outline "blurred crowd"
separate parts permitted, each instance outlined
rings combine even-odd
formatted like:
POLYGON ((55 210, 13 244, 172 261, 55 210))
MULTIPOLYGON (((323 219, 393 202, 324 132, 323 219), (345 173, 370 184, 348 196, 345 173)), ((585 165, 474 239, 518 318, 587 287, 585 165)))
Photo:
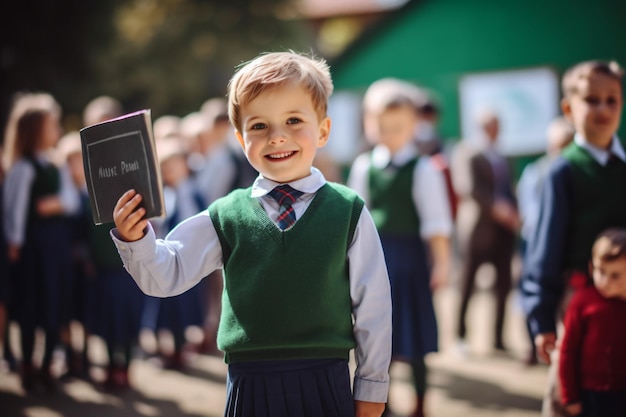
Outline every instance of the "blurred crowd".
MULTIPOLYGON (((61 132, 61 105, 48 93, 24 93, 16 95, 5 131, 0 174, 3 230, 0 257, 0 335, 5 369, 20 373, 23 389, 30 394, 56 390, 60 380, 71 376, 92 380, 89 341, 94 336, 102 338, 107 348, 108 360, 105 380, 95 381, 114 391, 126 388, 132 383, 131 361, 152 356, 164 367, 183 370, 190 351, 219 356, 215 338, 219 318, 222 283, 220 271, 180 296, 160 299, 144 295, 125 271, 109 235, 111 225, 94 226, 85 181, 79 132, 61 132), (44 350, 38 355, 34 350, 38 328, 44 334, 44 350), (9 333, 10 322, 20 328, 18 333, 9 333), (53 363, 62 357, 63 366, 53 363), (19 333, 18 341, 9 338, 19 333)), ((460 293, 456 330, 458 354, 469 355, 467 336, 474 324, 466 320, 480 266, 491 263, 495 272, 492 288, 495 299, 492 342, 494 351, 507 351, 505 317, 511 294, 522 280, 513 265, 514 258, 526 259, 530 242, 536 242, 537 228, 546 215, 545 182, 556 160, 578 135, 588 135, 572 122, 576 116, 558 117, 545 129, 546 152, 515 176, 511 159, 502 153, 498 144, 502 121, 497 108, 485 109, 474 122, 480 127, 480 137, 452 141, 440 136, 438 126, 442 110, 432 95, 405 80, 385 78, 372 83, 362 100, 364 153, 357 156, 347 172, 327 153, 319 153, 315 165, 331 181, 343 182, 360 193, 376 219, 377 207, 393 204, 399 216, 382 220, 381 235, 393 288, 406 288, 394 296, 394 359, 411 363, 419 407, 415 415, 422 415, 427 384, 426 355, 438 350, 437 325, 431 294, 454 281, 460 293), (399 270, 409 270, 410 282, 393 281, 399 270), (419 230, 419 239, 404 236, 408 230, 419 230), (386 202, 389 193, 395 200, 386 202)), ((211 203, 236 188, 250 187, 256 176, 235 139, 225 98, 211 98, 190 115, 163 115, 154 120, 153 130, 164 190, 166 216, 151 221, 159 237, 164 237, 180 221, 207 208, 211 203)), ((82 126, 89 126, 124 114, 127 110, 113 97, 100 96, 85 105, 82 126)), ((537 364, 534 337, 542 333, 529 320, 527 365, 537 364)), ((528 281, 524 290, 532 294, 528 281)))

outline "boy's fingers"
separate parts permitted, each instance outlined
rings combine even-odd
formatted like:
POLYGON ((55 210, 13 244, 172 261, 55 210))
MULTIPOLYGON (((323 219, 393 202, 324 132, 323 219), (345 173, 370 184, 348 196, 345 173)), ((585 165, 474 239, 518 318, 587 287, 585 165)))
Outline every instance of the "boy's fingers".
POLYGON ((116 206, 116 211, 119 216, 125 217, 129 217, 131 213, 135 210, 140 203, 142 199, 141 195, 136 193, 134 190, 130 190, 123 195, 118 201, 118 203, 116 206))
POLYGON ((116 207, 123 207, 129 201, 137 194, 135 190, 131 188, 131 190, 126 191, 118 200, 116 207))

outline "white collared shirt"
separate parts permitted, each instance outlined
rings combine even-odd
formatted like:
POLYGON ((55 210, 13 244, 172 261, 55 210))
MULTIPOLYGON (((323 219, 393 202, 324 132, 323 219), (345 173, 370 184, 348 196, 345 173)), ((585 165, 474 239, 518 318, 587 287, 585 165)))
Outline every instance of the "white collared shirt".
POLYGON ((581 135, 577 133, 574 138, 575 143, 589 152, 589 153, 601 166, 606 166, 609 160, 611 153, 626 163, 626 153, 622 145, 617 136, 613 136, 610 149, 606 149, 600 148, 590 143, 581 135))
MULTIPOLYGON (((353 331, 357 346, 355 353, 357 365, 354 383, 354 399, 373 402, 386 402, 389 385, 388 371, 391 355, 391 302, 389 281, 383 252, 378 233, 368 210, 364 207, 357 223, 352 243, 348 249, 347 257, 354 324, 353 331)), ((123 242, 117 238, 116 228, 110 232, 117 247, 125 267, 139 286, 146 294, 159 297, 166 297, 179 294, 191 288, 211 272, 223 267, 222 250, 217 233, 207 210, 180 222, 164 239, 156 239, 152 226, 148 227, 147 234, 140 240, 133 242, 123 242)), ((292 206, 296 213, 296 218, 300 218, 309 206, 316 192, 327 182, 320 171, 312 167, 311 175, 288 184, 294 188, 305 193, 292 206)), ((278 184, 259 175, 252 187, 252 197, 257 198, 272 220, 277 221, 279 204, 267 194, 278 184)))

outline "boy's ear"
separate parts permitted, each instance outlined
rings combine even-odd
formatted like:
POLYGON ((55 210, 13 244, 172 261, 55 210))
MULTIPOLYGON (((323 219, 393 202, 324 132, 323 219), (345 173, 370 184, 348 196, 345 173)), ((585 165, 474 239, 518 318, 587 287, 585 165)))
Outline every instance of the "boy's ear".
POLYGON ((245 150, 245 147, 243 138, 241 134, 238 130, 235 130, 235 135, 242 148, 245 150))
POLYGON ((563 115, 568 121, 573 122, 571 112, 571 107, 570 103, 568 99, 564 97, 563 99, 562 97, 560 104, 563 115))
POLYGON ((325 117, 320 124, 319 131, 319 136, 317 146, 319 148, 325 146, 329 138, 331 126, 331 120, 329 117, 325 117))

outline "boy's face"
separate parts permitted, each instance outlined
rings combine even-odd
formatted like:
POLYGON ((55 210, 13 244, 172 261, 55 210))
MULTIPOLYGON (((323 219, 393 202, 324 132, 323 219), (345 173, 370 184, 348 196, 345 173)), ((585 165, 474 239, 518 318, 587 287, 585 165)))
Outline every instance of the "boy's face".
POLYGON ((330 120, 327 116, 321 120, 316 111, 309 92, 296 83, 290 83, 265 91, 246 105, 241 106, 241 120, 242 132, 235 132, 251 165, 266 178, 279 183, 284 183, 303 178, 309 175, 317 149, 326 145, 330 131, 330 120))
POLYGON ((619 82, 605 74, 591 73, 589 77, 578 80, 578 87, 577 92, 568 97, 563 99, 562 104, 563 113, 575 127, 576 131, 584 136, 587 141, 594 145, 605 148, 610 145, 612 137, 616 132, 619 126, 623 102, 621 87, 619 82))
POLYGON ((594 284, 600 294, 607 298, 617 298, 626 299, 626 257, 620 257, 614 260, 609 261, 605 261, 595 256, 592 262, 592 272, 594 284))
POLYGON ((374 115, 371 127, 371 133, 374 137, 374 142, 384 145, 393 153, 397 151, 414 138, 418 121, 416 111, 409 106, 401 106, 385 110, 378 115, 374 115))
POLYGON ((86 182, 83 163, 82 154, 79 152, 75 152, 67 156, 67 162, 70 172, 72 178, 76 186, 80 187, 84 186, 86 182))
POLYGON ((178 184, 189 176, 189 169, 185 157, 182 155, 173 155, 160 163, 163 184, 172 187, 176 187, 178 184))

